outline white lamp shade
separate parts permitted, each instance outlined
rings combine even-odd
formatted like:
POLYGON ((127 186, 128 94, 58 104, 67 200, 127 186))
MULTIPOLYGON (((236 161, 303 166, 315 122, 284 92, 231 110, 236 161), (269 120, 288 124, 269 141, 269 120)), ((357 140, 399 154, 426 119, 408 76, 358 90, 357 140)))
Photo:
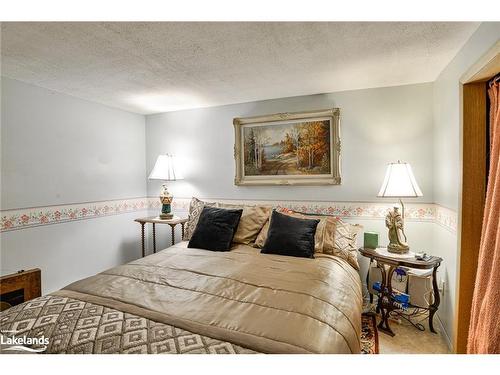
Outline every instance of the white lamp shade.
POLYGON ((149 176, 149 179, 160 180, 173 181, 183 179, 176 167, 176 162, 175 158, 171 155, 159 155, 153 168, 149 176))
POLYGON ((423 196, 422 191, 421 191, 415 178, 410 164, 402 162, 388 164, 386 174, 381 188, 378 194, 379 197, 397 197, 401 198, 410 197, 418 197, 423 196))

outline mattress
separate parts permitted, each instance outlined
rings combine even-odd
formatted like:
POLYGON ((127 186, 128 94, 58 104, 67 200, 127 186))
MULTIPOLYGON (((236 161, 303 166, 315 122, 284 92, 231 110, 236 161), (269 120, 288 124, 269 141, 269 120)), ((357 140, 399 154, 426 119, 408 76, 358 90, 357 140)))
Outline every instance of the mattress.
POLYGON ((11 308, 0 314, 0 327, 2 331, 14 332, 16 336, 48 336, 48 343, 42 352, 51 353, 319 353, 360 353, 362 296, 359 275, 348 263, 338 257, 318 255, 315 259, 300 258, 276 255, 260 254, 258 249, 244 245, 236 245, 228 253, 187 248, 187 242, 182 242, 157 253, 108 270, 91 277, 75 282, 56 292, 11 308))

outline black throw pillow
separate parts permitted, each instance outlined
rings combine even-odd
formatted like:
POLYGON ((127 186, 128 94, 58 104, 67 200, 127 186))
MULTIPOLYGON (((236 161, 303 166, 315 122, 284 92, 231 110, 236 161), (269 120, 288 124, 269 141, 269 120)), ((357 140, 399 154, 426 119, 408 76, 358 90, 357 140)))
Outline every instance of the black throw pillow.
POLYGON ((232 240, 242 214, 243 209, 225 209, 205 206, 200 215, 198 223, 188 244, 188 248, 196 248, 217 251, 227 251, 230 249, 232 240))
POLYGON ((270 225, 267 238, 261 252, 265 254, 275 254, 299 257, 313 258, 315 242, 314 239, 317 225, 321 220, 305 219, 297 218, 282 214, 273 210, 271 217, 270 225))

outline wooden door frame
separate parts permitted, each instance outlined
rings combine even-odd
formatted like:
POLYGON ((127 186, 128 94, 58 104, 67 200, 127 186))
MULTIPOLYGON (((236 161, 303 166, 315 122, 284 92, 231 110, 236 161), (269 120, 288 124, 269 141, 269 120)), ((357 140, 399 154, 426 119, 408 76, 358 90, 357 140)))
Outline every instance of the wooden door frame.
POLYGON ((474 82, 463 85, 462 171, 462 192, 460 218, 461 224, 459 235, 459 254, 457 276, 454 347, 455 353, 465 353, 466 351, 473 291, 478 261, 479 246, 481 237, 483 215, 486 190, 486 138, 487 118, 486 111, 487 107, 486 100, 487 82, 474 82))
POLYGON ((456 293, 453 348, 455 353, 466 353, 473 292, 477 268, 483 216, 486 194, 487 168, 486 154, 487 150, 487 124, 489 115, 487 111, 487 97, 488 81, 500 72, 500 42, 498 42, 460 79, 462 98, 461 102, 462 126, 461 132, 462 150, 462 163, 461 208, 459 213, 458 250, 456 293))

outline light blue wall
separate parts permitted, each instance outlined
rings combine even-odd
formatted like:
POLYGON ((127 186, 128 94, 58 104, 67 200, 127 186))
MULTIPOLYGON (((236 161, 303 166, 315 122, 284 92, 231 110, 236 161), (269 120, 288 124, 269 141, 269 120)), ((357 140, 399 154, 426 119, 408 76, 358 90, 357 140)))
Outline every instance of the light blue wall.
POLYGON ((122 214, 98 218, 61 223, 5 232, 0 234, 0 262, 2 274, 9 274, 22 269, 40 268, 42 276, 42 293, 46 294, 57 290, 73 282, 141 257, 140 232, 140 225, 134 222, 135 218, 148 215, 145 211, 122 214))
MULTIPOLYGON (((206 198, 247 199, 266 199, 344 201, 375 201, 385 173, 386 164, 399 159, 410 162, 424 195, 414 202, 433 202, 432 167, 433 148, 432 133, 432 84, 411 85, 321 94, 165 113, 146 117, 146 135, 147 171, 151 170, 158 155, 167 152, 176 154, 184 163, 186 180, 172 183, 170 188, 177 197, 201 196, 206 198), (339 107, 341 111, 342 164, 342 186, 303 187, 277 186, 243 187, 234 185, 235 167, 233 153, 234 141, 233 118, 270 114, 282 112, 296 112, 329 108, 339 107)), ((148 184, 148 194, 155 197, 159 190, 159 183, 151 180, 148 184)))
MULTIPOLYGON (((10 209, 139 197, 146 196, 145 147, 145 121, 144 116, 118 110, 6 78, 2 78, 1 87, 2 98, 1 107, 1 209, 10 209)), ((132 219, 147 214, 138 212, 126 214, 5 232, 0 234, 0 266, 2 274, 35 267, 41 268, 43 293, 51 292, 79 279, 140 257, 140 233, 138 224, 132 219)))
POLYGON ((461 115, 462 111, 461 94, 462 86, 459 81, 462 75, 488 51, 500 38, 500 22, 494 23, 482 23, 480 26, 454 58, 441 73, 433 85, 434 143, 434 198, 435 202, 445 207, 456 210, 459 208, 460 196, 462 155, 461 154, 461 115))
POLYGON ((1 208, 5 209, 135 197, 143 196, 145 192, 145 121, 144 116, 115 109, 3 77, 1 84, 2 99, 1 108, 1 149, 2 163, 1 208))

